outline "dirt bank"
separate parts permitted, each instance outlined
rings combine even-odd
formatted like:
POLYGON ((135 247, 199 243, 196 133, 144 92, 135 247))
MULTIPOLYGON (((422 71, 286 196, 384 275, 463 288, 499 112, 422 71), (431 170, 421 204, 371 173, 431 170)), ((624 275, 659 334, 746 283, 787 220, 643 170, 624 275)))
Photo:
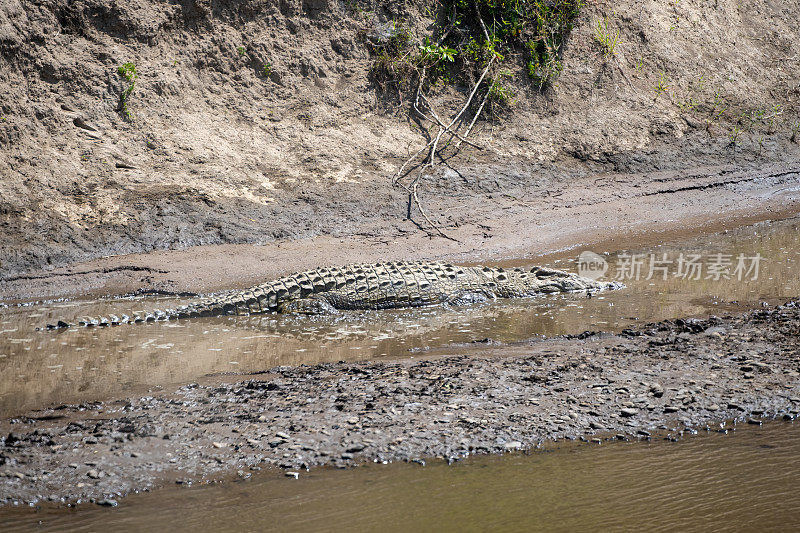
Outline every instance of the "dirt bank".
POLYGON ((169 394, 102 403, 66 406, 0 422, 0 502, 66 501, 91 499, 111 505, 119 495, 172 482, 185 483, 205 482, 274 465, 295 473, 319 465, 353 466, 363 461, 397 461, 441 457, 449 460, 476 453, 500 453, 529 448, 557 439, 648 438, 658 432, 674 436, 687 429, 720 428, 719 421, 734 420, 755 423, 781 416, 793 420, 800 411, 800 305, 794 303, 731 317, 669 321, 645 326, 616 335, 587 333, 574 338, 557 338, 514 345, 494 345, 489 341, 471 346, 453 347, 420 360, 391 362, 282 367, 234 384, 189 384, 169 394))
MULTIPOLYGON (((420 42, 431 21, 426 0, 401 3, 264 0, 166 3, 153 1, 49 0, 35 3, 12 0, 0 6, 0 280, 103 256, 201 245, 278 243, 317 236, 348 247, 355 240, 381 244, 384 256, 395 257, 418 245, 417 240, 391 254, 393 243, 420 229, 406 220, 407 196, 388 179, 401 161, 426 143, 406 107, 380 93, 371 77, 370 35, 389 21, 405 21, 420 42), (140 73, 128 104, 135 118, 128 122, 120 111, 120 98, 128 85, 116 69, 131 61, 140 73)), ((421 196, 433 220, 462 242, 459 248, 441 238, 418 253, 432 255, 483 249, 503 222, 530 219, 540 226, 572 216, 561 211, 580 204, 589 184, 602 183, 607 190, 589 202, 639 198, 629 187, 658 187, 677 179, 684 190, 698 190, 706 177, 778 164, 778 172, 794 171, 800 148, 791 139, 798 123, 800 40, 795 22, 800 16, 800 2, 764 0, 665 3, 648 0, 628 0, 611 4, 589 2, 563 48, 563 74, 542 94, 525 73, 524 61, 512 56, 502 76, 514 96, 507 109, 496 109, 477 124, 474 140, 483 150, 467 147, 423 178, 421 196), (605 17, 620 41, 612 58, 603 56, 594 36, 598 21, 605 17)), ((430 97, 444 115, 460 106, 468 87, 444 85, 430 97)))

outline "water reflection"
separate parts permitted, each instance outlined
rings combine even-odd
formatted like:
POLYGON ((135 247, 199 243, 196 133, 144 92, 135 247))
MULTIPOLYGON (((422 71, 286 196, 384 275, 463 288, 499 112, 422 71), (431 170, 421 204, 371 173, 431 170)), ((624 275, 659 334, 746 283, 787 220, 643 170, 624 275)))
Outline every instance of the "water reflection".
MULTIPOLYGON (((273 366, 411 355, 414 349, 491 339, 508 343, 538 335, 553 335, 594 330, 617 330, 635 323, 696 314, 732 312, 760 301, 800 296, 800 238, 798 220, 764 223, 731 232, 627 252, 675 256, 680 253, 761 255, 764 259, 758 281, 662 278, 627 280, 627 290, 605 293, 589 299, 582 295, 560 295, 447 309, 435 308, 342 314, 335 317, 296 317, 276 315, 252 317, 228 317, 120 326, 112 328, 78 328, 59 332, 35 331, 36 327, 63 318, 70 320, 80 315, 119 314, 155 307, 173 307, 185 300, 169 298, 149 298, 76 301, 0 309, 0 416, 13 415, 32 407, 144 392, 149 387, 184 382, 212 373, 260 371, 273 366)), ((607 255, 612 274, 620 259, 620 253, 607 255)), ((553 266, 574 270, 573 260, 559 260, 553 266)))

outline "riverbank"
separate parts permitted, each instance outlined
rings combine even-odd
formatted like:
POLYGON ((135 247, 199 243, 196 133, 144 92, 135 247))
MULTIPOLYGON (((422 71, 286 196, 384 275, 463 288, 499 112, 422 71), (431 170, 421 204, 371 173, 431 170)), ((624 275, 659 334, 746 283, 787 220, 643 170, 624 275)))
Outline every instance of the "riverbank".
MULTIPOLYGON (((559 76, 543 88, 531 77, 529 45, 505 51, 506 61, 488 74, 505 97, 489 100, 466 145, 421 173, 418 194, 431 222, 461 243, 425 236, 436 231, 391 178, 407 158, 425 146, 438 127, 410 112, 408 96, 382 87, 374 72, 380 55, 374 40, 390 27, 409 31, 411 48, 418 50, 448 16, 436 2, 350 2, 194 1, 184 6, 146 0, 123 2, 53 0, 45 5, 13 0, 0 9, 0 277, 0 300, 44 298, 110 291, 112 287, 211 290, 325 263, 405 257, 407 250, 422 258, 566 245, 588 238, 596 230, 623 230, 651 217, 692 226, 714 212, 739 209, 736 193, 719 202, 712 194, 754 176, 795 172, 800 153, 800 94, 797 4, 763 0, 663 3, 634 0, 586 3, 559 48, 559 76), (152 251, 161 259, 134 261, 99 258, 152 251), (81 261, 97 277, 58 276, 81 261), (601 29, 616 43, 612 51, 604 47, 601 29), (34 283, 40 275, 55 275, 44 288, 34 283), (125 65, 135 69, 135 78, 125 79, 125 65), (528 229, 525 241, 517 240, 518 228, 528 229), (306 262, 297 247, 314 251, 306 262), (688 198, 686 209, 670 195, 688 198), (574 212, 592 208, 573 223, 574 212), (170 260, 177 257, 181 268, 172 270, 170 260)), ((457 115, 476 80, 459 76, 425 95, 444 121, 457 115)))
POLYGON ((794 302, 730 317, 666 321, 624 331, 617 335, 591 333, 508 345, 492 345, 491 341, 449 349, 414 360, 280 367, 239 382, 190 384, 169 393, 124 400, 61 406, 0 423, 0 434, 5 434, 1 455, 0 502, 19 503, 45 500, 113 503, 120 495, 173 483, 201 483, 238 476, 245 477, 266 466, 275 466, 298 475, 318 465, 353 466, 365 461, 423 461, 430 456, 453 460, 468 454, 499 453, 527 449, 558 439, 612 439, 678 435, 682 431, 733 420, 755 424, 774 417, 795 418, 800 411, 800 342, 800 306, 794 302))

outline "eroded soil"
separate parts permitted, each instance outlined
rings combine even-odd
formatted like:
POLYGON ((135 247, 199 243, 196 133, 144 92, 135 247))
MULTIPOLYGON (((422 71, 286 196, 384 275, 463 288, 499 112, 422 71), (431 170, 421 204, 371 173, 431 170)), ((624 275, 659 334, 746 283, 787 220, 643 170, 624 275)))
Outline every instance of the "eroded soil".
POLYGON ((757 424, 774 417, 795 418, 800 412, 800 306, 795 302, 730 317, 665 321, 614 335, 593 333, 506 345, 486 343, 448 348, 419 360, 328 364, 277 368, 239 382, 190 384, 168 394, 60 407, 32 413, 0 424, 3 439, 0 449, 0 501, 14 502, 90 500, 113 505, 117 496, 170 483, 196 483, 249 474, 269 464, 297 473, 317 465, 354 466, 365 461, 405 461, 437 456, 450 460, 476 453, 499 453, 530 448, 558 439, 650 438, 662 434, 675 439, 680 432, 734 420, 757 424))

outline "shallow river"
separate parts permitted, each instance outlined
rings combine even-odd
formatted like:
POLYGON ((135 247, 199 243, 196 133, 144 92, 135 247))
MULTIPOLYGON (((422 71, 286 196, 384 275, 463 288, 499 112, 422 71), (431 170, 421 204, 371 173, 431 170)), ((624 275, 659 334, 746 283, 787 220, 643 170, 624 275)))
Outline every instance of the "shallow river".
MULTIPOLYGON (((77 316, 128 312, 154 307, 172 307, 185 300, 173 298, 117 298, 101 300, 58 302, 0 309, 0 416, 13 416, 26 410, 59 403, 85 401, 138 394, 212 374, 253 372, 281 365, 391 357, 412 357, 421 350, 491 338, 505 343, 537 336, 597 330, 617 330, 639 322, 703 314, 720 314, 800 295, 800 222, 796 219, 752 226, 716 235, 603 255, 609 266, 604 280, 620 277, 629 288, 588 298, 576 295, 560 295, 491 303, 451 309, 437 308, 355 313, 315 318, 286 316, 226 317, 103 328, 77 328, 59 332, 35 331, 38 326, 77 316), (699 265, 701 272, 692 271, 689 264, 699 265), (754 263, 758 263, 759 271, 755 278, 754 263)), ((573 257, 548 261, 552 266, 575 271, 578 249, 573 257)), ((516 261, 501 263, 501 267, 532 263, 516 261)))
POLYGON ((747 426, 726 435, 704 432, 677 442, 617 443, 598 445, 567 445, 554 451, 499 457, 477 457, 449 466, 437 462, 424 467, 410 464, 372 465, 345 471, 315 469, 296 480, 265 472, 251 480, 212 486, 167 489, 126 497, 116 509, 82 506, 76 509, 0 509, 3 531, 326 531, 657 531, 797 531, 800 527, 800 426, 775 421, 762 427, 747 426))

